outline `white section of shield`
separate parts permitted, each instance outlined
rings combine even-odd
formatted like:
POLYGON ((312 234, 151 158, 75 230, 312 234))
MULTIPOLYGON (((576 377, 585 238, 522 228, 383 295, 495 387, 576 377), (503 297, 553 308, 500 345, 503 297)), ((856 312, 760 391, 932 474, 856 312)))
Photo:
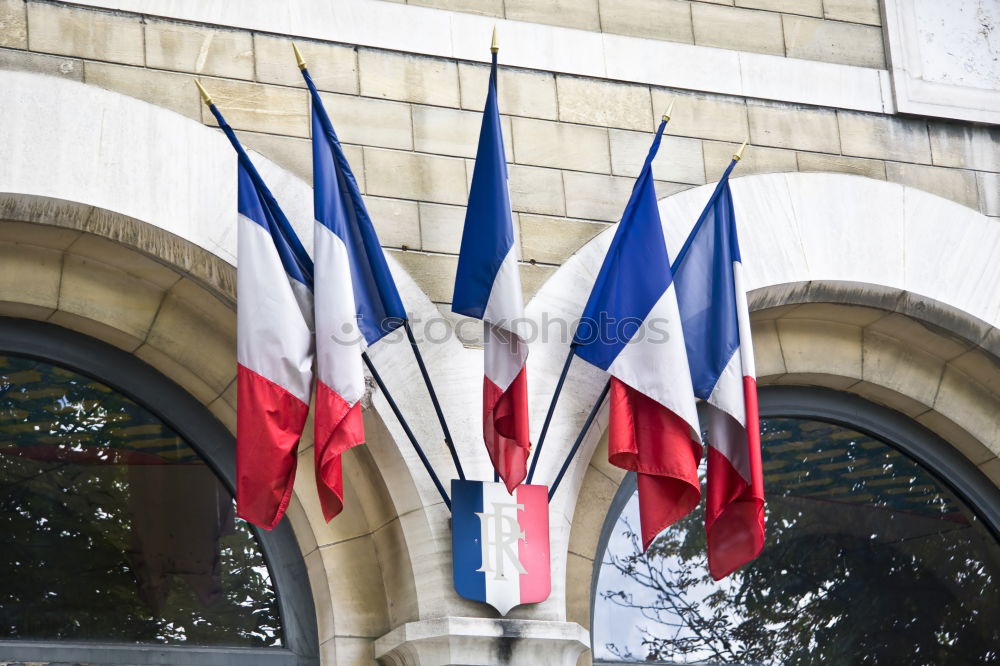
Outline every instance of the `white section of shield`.
POLYGON ((317 352, 317 378, 352 406, 364 395, 364 381, 361 354, 363 350, 364 340, 357 324, 355 301, 347 249, 341 238, 324 225, 316 222, 314 232, 315 278, 314 282, 317 352))
POLYGON ((528 353, 528 346, 519 332, 524 320, 522 293, 515 243, 508 251, 496 275, 483 317, 487 329, 484 345, 485 358, 484 363, 486 377, 503 391, 507 389, 524 366, 528 353))
POLYGON ((691 437, 697 441, 701 441, 700 429, 674 284, 671 282, 629 341, 608 368, 609 373, 631 387, 653 399, 685 420, 691 428, 691 437))
POLYGON ((516 495, 512 496, 502 483, 484 482, 482 486, 484 514, 491 515, 501 514, 512 518, 518 534, 505 534, 496 520, 487 520, 481 544, 483 562, 492 564, 492 571, 485 571, 486 602, 505 615, 514 607, 520 604, 520 562, 517 558, 518 548, 517 538, 520 534, 520 528, 517 524, 516 495), (496 548, 497 540, 506 537, 511 539, 510 549, 496 548), (500 576, 501 566, 498 558, 502 559, 502 577, 500 576), (507 555, 512 552, 513 559, 507 555))
POLYGON ((237 359, 239 364, 273 382, 307 404, 310 400, 312 377, 313 345, 312 333, 268 231, 245 216, 238 215, 238 246, 239 268, 237 272, 237 359))

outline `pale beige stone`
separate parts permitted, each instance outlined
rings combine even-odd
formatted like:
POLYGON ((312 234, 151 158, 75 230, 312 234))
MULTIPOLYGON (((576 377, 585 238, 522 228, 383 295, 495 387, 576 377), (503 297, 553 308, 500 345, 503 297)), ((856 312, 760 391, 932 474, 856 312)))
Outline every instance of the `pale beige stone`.
POLYGON ((786 50, 789 57, 873 68, 885 68, 885 56, 881 29, 873 26, 786 15, 783 19, 786 50))
POLYGON ((795 14, 819 17, 823 17, 823 0, 735 0, 735 6, 751 9, 757 9, 790 14, 795 14))
POLYGON ((784 374, 786 370, 782 355, 776 326, 774 320, 753 320, 751 324, 751 335, 752 339, 756 372, 758 377, 784 374))
POLYGON ((885 180, 886 176, 886 165, 883 161, 813 153, 797 153, 797 160, 798 170, 804 172, 821 172, 844 173, 885 180))
POLYGON ((86 83, 125 94, 171 110, 194 119, 202 119, 202 105, 193 77, 181 74, 123 66, 91 61, 83 63, 83 76, 86 83))
MULTIPOLYGON (((733 178, 762 173, 779 173, 796 171, 797 166, 796 155, 794 151, 747 145, 742 158, 733 173, 733 178)), ((716 182, 720 178, 732 159, 733 154, 739 149, 740 144, 705 141, 703 145, 707 182, 716 182)))
POLYGON ((339 139, 344 142, 362 145, 409 150, 413 150, 413 130, 411 122, 410 104, 346 95, 321 93, 321 98, 339 139))
MULTIPOLYGON (((945 369, 933 408, 960 426, 995 454, 1000 454, 1000 399, 985 387, 949 364, 945 369)), ((984 460, 972 460, 977 463, 984 460)))
POLYGON ((974 209, 979 210, 979 189, 975 172, 957 169, 893 162, 887 162, 886 167, 886 180, 911 186, 957 202, 974 209))
POLYGON ((672 102, 676 102, 666 132, 672 136, 683 136, 717 140, 741 142, 749 137, 749 129, 747 115, 747 106, 743 100, 711 95, 681 93, 673 90, 653 87, 652 92, 653 114, 656 124, 672 102))
POLYGON ((881 14, 878 0, 823 0, 824 16, 828 19, 875 25, 881 25, 881 14))
MULTIPOLYGON (((362 507, 352 485, 344 484, 344 509, 334 520, 327 522, 324 517, 323 512, 316 489, 315 464, 315 450, 313 446, 305 448, 300 443, 295 483, 295 495, 301 504, 304 516, 319 548, 369 534, 372 530, 368 524, 362 507)), ((304 432, 311 433, 312 427, 304 432)))
MULTIPOLYGON (((415 105, 412 111, 414 149, 423 152, 464 157, 475 157, 482 123, 482 114, 468 111, 438 107, 415 105)), ((511 140, 512 131, 510 118, 501 116, 501 125, 507 161, 513 161, 514 155, 511 140)))
POLYGON ((154 68, 249 80, 254 78, 254 65, 253 42, 251 33, 243 31, 225 30, 193 25, 151 20, 145 24, 146 66, 154 68))
POLYGON ((361 94, 368 97, 378 97, 440 106, 459 107, 459 90, 457 65, 454 61, 361 48, 358 53, 361 94))
MULTIPOLYGON (((558 118, 558 106, 556 94, 555 77, 552 73, 501 67, 498 73, 498 106, 501 113, 512 115, 554 120, 558 118)), ((485 103, 490 67, 465 63, 459 63, 459 75, 461 87, 461 105, 465 110, 482 111, 485 103)))
POLYGON ((884 406, 907 415, 911 418, 915 418, 930 411, 928 405, 892 389, 865 381, 861 381, 849 387, 848 391, 877 404, 884 406))
POLYGON ((513 118, 513 136, 514 156, 518 164, 560 168, 603 173, 610 173, 608 129, 521 118, 513 118))
POLYGON ((571 622, 576 622, 586 629, 590 629, 591 582, 593 578, 593 572, 594 564, 592 560, 571 552, 567 555, 566 570, 566 619, 571 622))
POLYGON ((503 0, 409 0, 409 4, 440 8, 455 11, 502 18, 504 15, 504 5, 503 0))
POLYGON ((527 261, 534 260, 538 262, 558 265, 563 263, 574 253, 607 228, 606 224, 573 219, 532 215, 521 213, 519 217, 522 258, 527 261))
POLYGON ((934 329, 912 318, 899 314, 893 313, 869 325, 868 330, 884 334, 900 340, 905 340, 908 345, 918 348, 946 361, 954 358, 971 348, 969 343, 946 333, 940 329, 934 329))
POLYGON ((562 174, 559 170, 516 165, 511 165, 508 169, 508 184, 513 211, 554 215, 566 215, 566 207, 562 174))
POLYGON ((678 0, 601 0, 600 5, 601 28, 603 32, 692 44, 694 39, 689 2, 678 0))
MULTIPOLYGON (((61 251, 54 249, 21 243, 10 242, 6 238, 0 242, 0 302, 26 304, 50 311, 57 308, 62 267, 61 251)), ((7 228, 5 223, 0 228, 7 228)))
POLYGON ((959 370, 979 383, 998 396, 1000 396, 1000 361, 994 356, 985 352, 980 348, 974 348, 969 351, 951 360, 949 365, 959 370))
POLYGON ((32 72, 60 77, 78 81, 83 81, 83 60, 54 56, 49 56, 26 51, 10 50, 0 50, 0 70, 32 72))
POLYGON ((965 124, 930 122, 929 127, 933 163, 937 165, 975 169, 985 171, 1000 172, 1000 126, 976 126, 965 124))
POLYGON ((654 187, 657 200, 672 196, 677 193, 693 187, 692 185, 680 183, 676 183, 664 181, 654 181, 654 187))
MULTIPOLYGON (((300 39, 294 39, 295 43, 306 61, 309 73, 318 90, 338 93, 357 94, 359 90, 357 56, 356 49, 352 47, 300 39)), ((296 64, 291 39, 257 33, 253 35, 256 69, 256 80, 263 83, 271 83, 296 87, 305 87, 304 79, 296 64)))
POLYGON ((868 330, 864 332, 863 376, 866 381, 901 393, 921 403, 927 408, 933 405, 945 363, 939 358, 897 339, 868 330))
MULTIPOLYGON (((665 134, 662 138, 659 150, 652 164, 654 179, 683 183, 705 184, 704 157, 701 140, 682 137, 677 137, 665 134)), ((614 130, 610 130, 610 143, 612 175, 637 177, 644 163, 655 134, 614 130)))
POLYGON ((984 214, 990 216, 1000 216, 1000 174, 996 173, 978 172, 977 176, 981 209, 984 214))
POLYGON ((166 291, 181 279, 181 275, 160 262, 124 247, 118 243, 92 234, 81 234, 67 249, 68 253, 88 259, 92 259, 116 268, 138 279, 156 286, 166 291))
POLYGON ((987 477, 996 484, 1000 486, 1000 458, 995 457, 982 464, 978 467, 987 477))
POLYGON ((436 255, 414 252, 403 252, 392 250, 386 250, 401 265, 420 287, 430 300, 439 303, 451 303, 457 267, 457 257, 450 255, 436 255))
POLYGON ((373 538, 367 536, 325 547, 319 549, 328 576, 331 605, 335 610, 334 625, 336 635, 378 637, 389 631, 384 588, 373 538))
MULTIPOLYGON (((373 455, 371 448, 367 446, 360 446, 350 449, 344 456, 344 483, 352 486, 366 517, 368 525, 373 529, 377 529, 387 524, 396 517, 395 509, 378 464, 373 455)), ((371 409, 365 411, 365 426, 366 438, 370 439, 375 436, 388 437, 384 424, 371 409)))
POLYGON ((219 392, 201 378, 196 369, 192 369, 160 350, 146 343, 134 351, 134 355, 141 359, 178 384, 204 405, 208 405, 218 397, 219 392))
POLYGON ((701 3, 694 3, 691 5, 695 43, 699 45, 776 55, 786 55, 783 41, 781 14, 730 7, 717 6, 701 3))
POLYGON ((387 599, 388 621, 391 626, 398 626, 406 622, 420 619, 417 604, 418 597, 406 537, 401 521, 397 519, 391 521, 373 533, 373 538, 383 585, 386 591, 387 599))
POLYGON ((651 98, 648 86, 627 84, 565 75, 558 75, 556 79, 557 93, 559 104, 559 119, 566 122, 645 131, 652 131, 656 127, 650 122, 651 98))
POLYGON ((590 466, 603 474, 619 487, 627 474, 626 470, 611 464, 608 459, 608 437, 606 432, 598 442, 590 462, 590 466))
POLYGON ((571 217, 614 222, 619 221, 634 184, 634 179, 630 178, 618 177, 567 171, 563 173, 566 193, 566 214, 571 217))
POLYGON ((818 302, 800 304, 785 312, 781 317, 788 319, 800 319, 823 320, 863 327, 867 326, 889 315, 885 310, 861 306, 847 305, 839 303, 828 303, 818 302))
POLYGON ((458 254, 460 248, 463 231, 466 209, 461 206, 450 206, 435 204, 419 203, 421 248, 426 251, 454 254, 458 254))
POLYGON ((919 423, 937 434, 944 439, 963 455, 975 464, 979 464, 994 457, 993 453, 981 442, 960 426, 936 410, 930 410, 915 418, 919 423))
MULTIPOLYGON (((334 664, 338 666, 369 666, 377 663, 374 656, 374 638, 339 636, 330 642, 336 645, 336 661, 326 661, 321 659, 321 664, 334 664)), ((391 1, 402 1, 400 0, 387 0, 391 1)))
POLYGON ((598 0, 549 0, 543 3, 536 0, 504 0, 507 19, 562 26, 590 30, 600 30, 600 24, 598 0))
MULTIPOLYGON (((214 79, 203 83, 229 125, 236 129, 247 130, 302 137, 310 137, 309 103, 307 91, 225 79, 214 79)), ((218 125, 208 107, 202 104, 202 119, 207 125, 218 125)))
POLYGON ((750 137, 752 144, 785 148, 794 148, 799 150, 832 153, 840 153, 840 140, 836 111, 804 107, 798 107, 785 104, 748 103, 750 137))
POLYGON ((384 247, 411 249, 420 247, 420 219, 416 202, 399 199, 391 199, 366 196, 365 201, 366 207, 379 239, 380 244, 384 247))
POLYGON ((554 274, 556 268, 552 266, 534 265, 527 263, 520 263, 519 270, 521 279, 523 298, 524 303, 528 304, 537 292, 543 287, 545 282, 554 274))
MULTIPOLYGON (((312 152, 311 143, 309 139, 254 132, 238 131, 237 136, 244 147, 255 151, 263 155, 277 164, 294 173, 307 182, 312 182, 312 152)), ((362 163, 360 159, 361 149, 355 149, 359 158, 358 169, 363 177, 362 163)), ((345 150, 354 148, 346 145, 345 150)))
POLYGON ((787 318, 777 320, 776 324, 784 362, 789 373, 821 373, 854 380, 862 379, 862 336, 860 327, 826 321, 787 318))
POLYGON ((0 47, 22 49, 27 48, 27 22, 26 5, 23 0, 0 0, 0 47))
POLYGON ((571 553, 593 560, 596 556, 596 552, 602 529, 612 501, 618 489, 618 485, 598 470, 588 466, 577 499, 569 547, 571 553))
POLYGON ((237 414, 235 408, 229 405, 221 396, 207 405, 208 410, 234 435, 236 434, 237 420, 237 414))
POLYGON ((366 179, 369 194, 399 198, 464 205, 467 198, 465 163, 462 159, 365 147, 364 154, 366 179))
POLYGON ((27 4, 28 31, 28 45, 31 50, 40 52, 136 65, 144 64, 143 30, 140 17, 135 15, 120 15, 102 11, 77 9, 62 5, 32 2, 27 4))
POLYGON ((906 162, 931 163, 931 154, 926 121, 845 111, 838 111, 838 117, 843 155, 848 155, 906 162))
MULTIPOLYGON (((0 242, 7 243, 15 243, 64 250, 77 240, 80 235, 80 231, 33 222, 15 222, 5 221, 0 223, 0 242)), ((0 280, 0 285, 8 284, 7 280, 0 280)))

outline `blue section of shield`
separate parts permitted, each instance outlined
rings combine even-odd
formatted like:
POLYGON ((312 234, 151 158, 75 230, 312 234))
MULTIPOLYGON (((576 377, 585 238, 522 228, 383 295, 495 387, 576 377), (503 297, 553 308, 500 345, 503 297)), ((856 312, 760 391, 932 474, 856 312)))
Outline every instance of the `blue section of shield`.
POLYGON ((486 590, 485 573, 476 571, 482 567, 481 522, 476 513, 483 513, 483 482, 467 480, 452 480, 451 490, 454 585, 457 593, 464 598, 475 601, 486 602, 486 590))

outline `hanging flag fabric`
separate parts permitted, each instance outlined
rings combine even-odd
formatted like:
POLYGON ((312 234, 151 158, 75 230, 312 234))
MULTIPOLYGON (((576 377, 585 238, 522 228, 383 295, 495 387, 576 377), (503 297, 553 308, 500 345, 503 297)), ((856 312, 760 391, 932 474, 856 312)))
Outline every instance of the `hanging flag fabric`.
POLYGON ((291 496, 297 463, 297 447, 306 420, 312 384, 313 338, 311 329, 312 263, 287 219, 214 103, 209 108, 238 154, 237 387, 237 515, 264 529, 273 529, 283 516, 291 496))
POLYGON ((494 54, 477 153, 464 226, 452 306, 452 312, 483 320, 485 329, 484 353, 483 430, 485 444, 495 470, 511 493, 524 480, 530 446, 526 369, 528 346, 517 330, 517 325, 523 318, 523 302, 508 190, 506 161, 497 98, 497 68, 494 54))
POLYGON ((700 486, 697 470, 701 455, 700 431, 675 292, 653 184, 651 162, 656 155, 666 123, 661 123, 591 293, 573 341, 575 355, 611 373, 609 441, 609 462, 637 474, 642 539, 644 551, 658 533, 691 511, 700 501, 700 486))
POLYGON ((764 498, 754 361, 747 304, 733 204, 728 179, 735 163, 735 159, 726 171, 674 263, 674 277, 695 394, 709 404, 706 524, 709 568, 714 579, 721 579, 759 555, 764 543, 764 498))
POLYGON ((354 176, 317 90, 306 68, 301 67, 312 101, 314 196, 315 315, 317 350, 317 385, 315 414, 315 470, 322 508, 327 522, 343 509, 342 453, 365 441, 360 403, 365 387, 361 353, 368 347, 404 324, 406 313, 354 176))

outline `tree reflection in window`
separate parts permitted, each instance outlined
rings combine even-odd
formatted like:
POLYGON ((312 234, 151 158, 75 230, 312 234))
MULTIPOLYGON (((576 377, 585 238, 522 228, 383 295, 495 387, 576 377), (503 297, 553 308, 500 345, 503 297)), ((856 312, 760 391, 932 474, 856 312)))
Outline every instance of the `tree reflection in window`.
POLYGON ((246 646, 280 646, 280 622, 274 593, 263 557, 247 524, 234 520, 233 500, 214 473, 178 435, 144 408, 102 383, 41 361, 0 355, 0 638, 246 646))
POLYGON ((597 582, 594 617, 595 661, 682 664, 992 664, 1000 662, 1000 582, 1000 549, 995 538, 966 506, 916 462, 878 440, 842 427, 809 420, 770 418, 762 422, 767 516, 767 541, 761 557, 722 581, 714 583, 707 572, 703 507, 662 533, 644 556, 639 551, 637 497, 633 495, 614 525, 597 582))

